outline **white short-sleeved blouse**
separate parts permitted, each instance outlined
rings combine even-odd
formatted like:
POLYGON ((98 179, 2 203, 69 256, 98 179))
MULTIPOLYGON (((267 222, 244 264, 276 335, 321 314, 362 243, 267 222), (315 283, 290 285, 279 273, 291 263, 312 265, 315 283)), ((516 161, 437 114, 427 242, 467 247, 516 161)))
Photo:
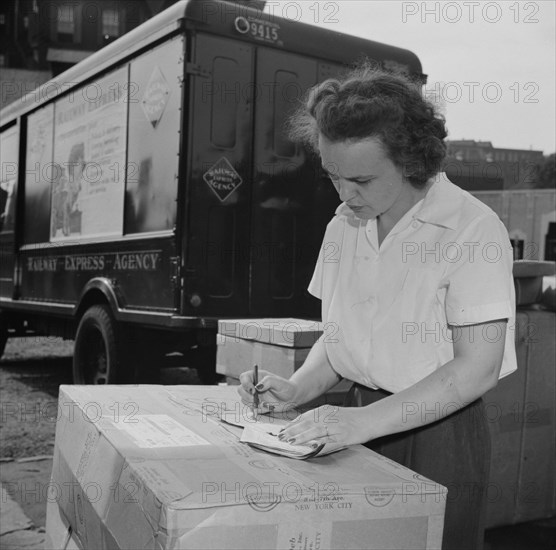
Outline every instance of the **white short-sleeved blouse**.
MULTIPOLYGON (((376 220, 358 219, 345 204, 340 205, 327 227, 314 274, 309 286, 309 292, 322 300, 322 321, 327 323, 324 340, 330 363, 339 375, 372 388, 381 388, 394 393, 409 387, 453 358, 453 340, 462 336, 453 327, 508 318, 501 378, 517 369, 514 338, 515 324, 515 295, 512 272, 513 254, 507 231, 497 215, 487 206, 439 174, 424 198, 403 216, 378 247, 376 220)), ((471 339, 493 339, 502 337, 493 323, 473 328, 471 339)))

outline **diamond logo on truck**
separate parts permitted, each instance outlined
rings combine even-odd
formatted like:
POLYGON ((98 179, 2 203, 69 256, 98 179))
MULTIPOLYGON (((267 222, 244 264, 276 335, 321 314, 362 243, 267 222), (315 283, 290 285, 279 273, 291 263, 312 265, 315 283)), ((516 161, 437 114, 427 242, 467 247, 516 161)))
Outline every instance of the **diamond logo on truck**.
POLYGON ((148 82, 143 96, 141 105, 146 116, 155 129, 162 116, 169 99, 170 91, 167 82, 158 66, 156 66, 148 82))
POLYGON ((222 157, 204 173, 203 178, 222 203, 242 184, 242 178, 237 172, 231 164, 225 157, 222 157))

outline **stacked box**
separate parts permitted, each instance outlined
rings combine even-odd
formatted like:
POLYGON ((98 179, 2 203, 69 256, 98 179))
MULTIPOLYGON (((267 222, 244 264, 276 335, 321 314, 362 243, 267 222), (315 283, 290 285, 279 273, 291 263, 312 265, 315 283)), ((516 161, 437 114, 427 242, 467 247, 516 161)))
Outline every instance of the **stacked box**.
MULTIPOLYGON (((334 331, 316 321, 292 318, 266 318, 262 319, 248 319, 220 320, 218 325, 216 371, 225 376, 230 385, 239 384, 239 377, 242 372, 252 369, 255 364, 260 368, 288 379, 304 362, 313 345, 321 336, 333 338, 334 331)), ((347 381, 342 381, 320 398, 311 402, 310 406, 325 404, 342 405, 352 383, 347 381)))
POLYGON ((239 428, 221 423, 218 416, 223 409, 247 416, 248 409, 239 402, 234 388, 213 386, 61 386, 52 477, 52 501, 47 511, 47 537, 57 547, 70 538, 74 547, 104 549, 253 549, 364 548, 429 549, 441 547, 447 489, 359 445, 319 458, 302 461, 265 453, 238 441, 239 428))
POLYGON ((220 320, 218 324, 218 333, 225 336, 241 339, 294 348, 311 348, 323 333, 325 326, 317 321, 293 318, 262 318, 260 319, 232 319, 220 320))
POLYGON ((217 340, 217 352, 216 369, 218 373, 234 379, 239 379, 239 375, 244 371, 252 369, 254 365, 258 364, 260 368, 266 370, 283 377, 288 378, 303 364, 311 348, 298 348, 280 345, 267 344, 259 341, 243 339, 218 333, 217 340))

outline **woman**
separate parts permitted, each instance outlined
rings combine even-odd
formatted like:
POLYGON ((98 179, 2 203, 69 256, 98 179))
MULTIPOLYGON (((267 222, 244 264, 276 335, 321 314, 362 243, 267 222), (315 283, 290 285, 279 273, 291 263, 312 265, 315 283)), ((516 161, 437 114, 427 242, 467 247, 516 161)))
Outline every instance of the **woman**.
POLYGON ((516 370, 513 325, 515 310, 511 246, 504 225, 489 208, 438 173, 446 150, 444 121, 421 95, 420 88, 407 78, 363 66, 339 80, 331 79, 311 89, 306 105, 293 119, 294 136, 315 149, 342 202, 328 226, 309 291, 322 300, 322 320, 336 325, 335 339, 321 339, 315 344, 302 367, 288 380, 263 371, 255 389, 250 371, 242 374, 239 392, 245 403, 252 403, 255 391, 259 393, 262 413, 271 406, 286 409, 309 402, 345 378, 355 382, 347 405, 331 413, 317 410, 303 414, 284 429, 280 437, 296 445, 319 439, 337 447, 362 443, 448 488, 443 548, 480 548, 482 544, 485 488, 488 482, 489 442, 482 395, 495 386, 499 378, 516 370))

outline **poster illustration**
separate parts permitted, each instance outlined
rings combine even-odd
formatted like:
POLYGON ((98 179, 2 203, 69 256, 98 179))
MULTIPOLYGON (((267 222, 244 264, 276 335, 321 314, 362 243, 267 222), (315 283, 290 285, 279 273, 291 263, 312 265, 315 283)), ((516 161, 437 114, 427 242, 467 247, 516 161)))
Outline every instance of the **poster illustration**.
POLYGON ((24 225, 24 243, 36 243, 49 241, 50 223, 51 183, 58 174, 58 170, 53 163, 53 126, 54 108, 53 104, 49 104, 35 112, 28 117, 27 126, 26 179, 25 184, 25 210, 27 215, 34 223, 24 225))
POLYGON ((12 231, 14 226, 15 197, 17 184, 18 134, 15 127, 10 130, 4 131, 0 137, 0 152, 1 156, 0 169, 0 232, 8 231, 12 231))
POLYGON ((106 235, 121 235, 123 230, 124 195, 125 187, 125 153, 127 104, 126 100, 127 80, 127 69, 123 68, 112 73, 100 81, 92 83, 66 96, 56 103, 54 119, 54 160, 52 173, 51 202, 51 241, 80 237, 92 237, 106 235))

